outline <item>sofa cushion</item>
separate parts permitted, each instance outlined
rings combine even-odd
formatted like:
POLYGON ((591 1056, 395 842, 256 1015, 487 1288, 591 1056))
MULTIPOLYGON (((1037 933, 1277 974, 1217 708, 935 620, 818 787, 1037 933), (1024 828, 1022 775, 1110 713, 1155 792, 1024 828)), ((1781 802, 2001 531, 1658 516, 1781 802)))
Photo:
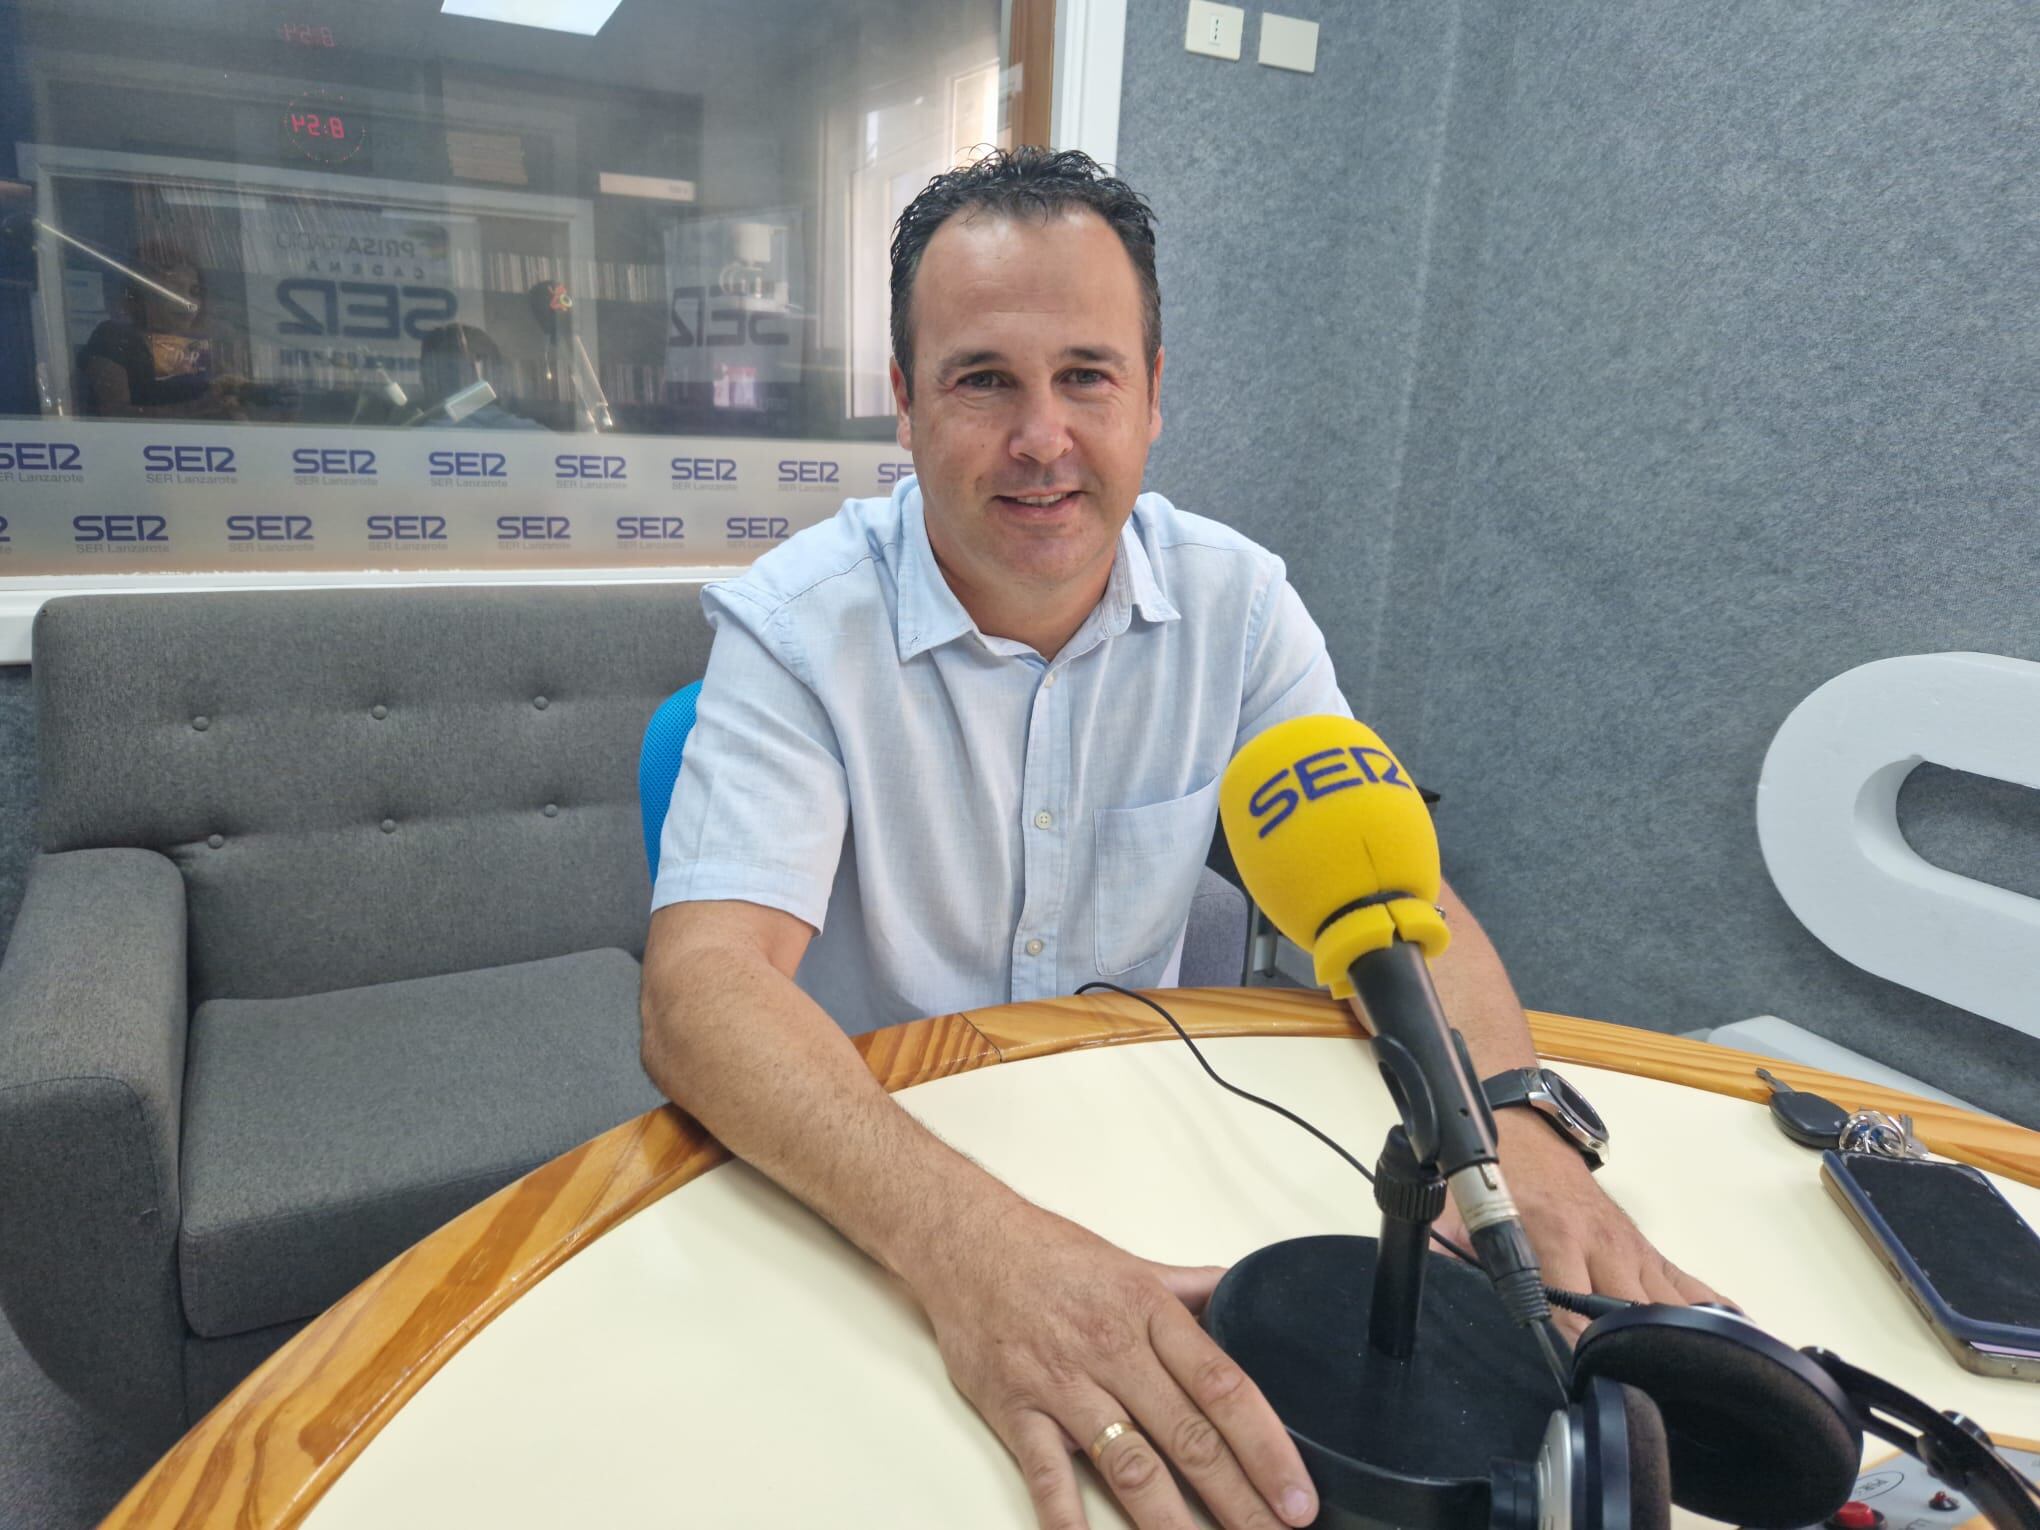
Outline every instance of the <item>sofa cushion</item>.
POLYGON ((514 1178, 662 1100, 639 1065, 638 964, 625 950, 608 950, 289 999, 210 1001, 194 1015, 189 1045, 182 1160, 184 1213, 178 1254, 186 1316, 197 1334, 218 1338, 316 1314, 409 1245, 514 1178))

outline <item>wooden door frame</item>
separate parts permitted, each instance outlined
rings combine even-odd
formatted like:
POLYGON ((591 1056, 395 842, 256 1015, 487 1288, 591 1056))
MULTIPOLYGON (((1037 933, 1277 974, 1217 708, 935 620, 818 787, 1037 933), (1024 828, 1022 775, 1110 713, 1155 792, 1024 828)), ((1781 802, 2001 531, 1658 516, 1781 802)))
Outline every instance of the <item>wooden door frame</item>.
POLYGON ((1013 83, 1007 107, 1012 146, 1047 146, 1051 144, 1055 72, 1056 0, 1011 0, 1007 45, 1008 79, 1013 83))

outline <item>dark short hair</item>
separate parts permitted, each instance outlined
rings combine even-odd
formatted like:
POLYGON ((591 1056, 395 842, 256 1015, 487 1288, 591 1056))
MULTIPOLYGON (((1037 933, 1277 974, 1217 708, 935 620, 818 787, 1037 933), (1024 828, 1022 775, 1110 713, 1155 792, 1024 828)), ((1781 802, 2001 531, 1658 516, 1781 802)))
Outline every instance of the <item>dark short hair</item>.
POLYGON ((420 381, 428 393, 445 396, 476 380, 475 366, 485 373, 494 370, 502 360, 500 349, 486 332, 475 326, 458 323, 448 323, 426 332, 422 339, 420 354, 420 381))
POLYGON ((1124 181, 1105 174, 1101 166, 1083 152, 1025 147, 993 151, 971 164, 934 177, 902 213, 896 225, 891 250, 891 336, 894 354, 912 394, 912 330, 909 311, 913 286, 925 248, 941 225, 958 213, 980 211, 1007 218, 1044 220, 1082 207, 1096 213, 1114 230, 1132 261, 1141 288, 1144 351, 1150 377, 1161 345, 1160 297, 1155 265, 1154 214, 1145 199, 1124 181))
POLYGON ((475 326, 459 323, 447 323, 425 333, 421 343, 421 358, 451 358, 493 365, 501 361, 501 350, 485 331, 475 326))

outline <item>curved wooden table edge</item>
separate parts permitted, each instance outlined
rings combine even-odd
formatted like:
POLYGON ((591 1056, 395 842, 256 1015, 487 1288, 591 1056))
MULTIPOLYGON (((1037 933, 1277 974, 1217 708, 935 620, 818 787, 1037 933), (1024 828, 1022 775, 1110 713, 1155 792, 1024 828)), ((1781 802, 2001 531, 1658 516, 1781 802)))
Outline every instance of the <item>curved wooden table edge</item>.
MULTIPOLYGON (((104 1526, 298 1525, 382 1426, 473 1336, 551 1271, 624 1220, 728 1158, 726 1152, 698 1123, 667 1105, 613 1129, 514 1182, 397 1257, 293 1338, 182 1438, 105 1519, 104 1526)), ((1934 1151, 2040 1186, 2040 1134, 1935 1102, 1789 1063, 1627 1027, 1531 1011, 1531 1031, 1540 1055, 1761 1101, 1769 1092, 1753 1071, 1759 1066, 1848 1107, 1911 1113, 1919 1135, 1934 1151)), ((1000 1063, 1108 1045, 1171 1039, 1174 1033, 1151 1008, 1118 994, 1101 993, 922 1019, 855 1038, 875 1076, 891 1091, 1000 1063)), ((1206 989, 1158 994, 1190 1036, 1358 1036, 1346 1007, 1318 992, 1270 989, 1206 989)))

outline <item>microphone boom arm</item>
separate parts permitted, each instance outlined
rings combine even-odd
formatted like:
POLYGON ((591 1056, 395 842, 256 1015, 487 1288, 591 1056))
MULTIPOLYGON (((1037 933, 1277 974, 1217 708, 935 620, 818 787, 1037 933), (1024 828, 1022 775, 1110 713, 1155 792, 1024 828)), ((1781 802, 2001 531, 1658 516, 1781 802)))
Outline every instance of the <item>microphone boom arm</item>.
POLYGON ((200 305, 196 301, 169 288, 127 265, 116 258, 77 238, 39 217, 30 217, 29 224, 34 231, 44 233, 113 271, 144 287, 171 304, 189 313, 195 313, 200 305))

